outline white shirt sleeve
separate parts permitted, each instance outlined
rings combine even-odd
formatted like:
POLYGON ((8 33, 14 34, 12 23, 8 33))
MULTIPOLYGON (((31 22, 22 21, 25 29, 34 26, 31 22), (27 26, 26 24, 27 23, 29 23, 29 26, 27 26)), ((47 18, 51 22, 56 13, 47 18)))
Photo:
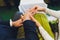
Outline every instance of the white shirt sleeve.
POLYGON ((60 11, 57 11, 46 8, 45 12, 57 18, 60 18, 60 11))
POLYGON ((54 38, 53 38, 46 32, 42 26, 41 27, 40 25, 39 30, 41 34, 44 39, 45 40, 54 40, 54 38))
POLYGON ((12 28, 12 20, 10 18, 10 25, 12 28))

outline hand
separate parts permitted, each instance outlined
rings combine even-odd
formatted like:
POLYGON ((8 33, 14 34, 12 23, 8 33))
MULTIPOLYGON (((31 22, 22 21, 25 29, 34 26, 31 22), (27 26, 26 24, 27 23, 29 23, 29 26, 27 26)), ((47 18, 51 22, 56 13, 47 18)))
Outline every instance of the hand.
POLYGON ((11 23, 14 24, 11 26, 18 27, 19 27, 23 25, 22 23, 23 23, 22 19, 20 19, 11 23))
POLYGON ((43 7, 37 6, 39 5, 35 5, 33 8, 34 10, 41 11, 45 11, 45 8, 43 7))
POLYGON ((43 7, 37 6, 37 11, 41 11, 45 12, 45 8, 43 7))
POLYGON ((22 22, 23 24, 23 18, 22 20, 23 16, 21 14, 21 18, 19 20, 12 22, 12 26, 17 27, 19 27, 23 25, 22 22))
POLYGON ((31 8, 25 11, 27 12, 24 13, 31 13, 29 14, 33 15, 37 12, 38 6, 34 5, 36 6, 34 6, 31 8))
POLYGON ((31 8, 24 13, 24 20, 23 18, 24 22, 26 20, 31 20, 30 15, 32 15, 32 16, 36 13, 39 8, 39 6, 36 6, 35 4, 35 6, 31 8))

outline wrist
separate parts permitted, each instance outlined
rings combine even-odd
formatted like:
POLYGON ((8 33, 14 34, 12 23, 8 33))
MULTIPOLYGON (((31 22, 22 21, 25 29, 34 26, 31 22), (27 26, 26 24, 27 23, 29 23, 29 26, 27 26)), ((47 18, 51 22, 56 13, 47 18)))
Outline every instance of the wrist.
POLYGON ((48 9, 49 8, 44 8, 44 12, 47 13, 48 9))
POLYGON ((11 28, 13 26, 15 26, 15 22, 10 19, 10 24, 11 28))
POLYGON ((12 26, 15 26, 17 24, 14 22, 12 22, 12 26))
POLYGON ((46 12, 46 8, 43 8, 43 11, 46 12))

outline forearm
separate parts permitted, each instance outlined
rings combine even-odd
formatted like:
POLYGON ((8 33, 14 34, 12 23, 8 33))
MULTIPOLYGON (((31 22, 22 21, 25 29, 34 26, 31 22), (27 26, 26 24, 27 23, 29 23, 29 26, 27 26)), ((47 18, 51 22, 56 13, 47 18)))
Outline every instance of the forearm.
POLYGON ((56 11, 46 8, 45 7, 45 12, 57 18, 60 18, 60 11, 56 11))
POLYGON ((45 40, 54 40, 44 29, 41 25, 39 28, 39 30, 41 34, 44 39, 45 40), (47 37, 48 37, 48 38, 47 39, 47 37))
POLYGON ((25 38, 28 40, 39 40, 36 30, 36 27, 35 22, 34 22, 30 20, 27 20, 23 22, 23 25, 25 33, 25 38))

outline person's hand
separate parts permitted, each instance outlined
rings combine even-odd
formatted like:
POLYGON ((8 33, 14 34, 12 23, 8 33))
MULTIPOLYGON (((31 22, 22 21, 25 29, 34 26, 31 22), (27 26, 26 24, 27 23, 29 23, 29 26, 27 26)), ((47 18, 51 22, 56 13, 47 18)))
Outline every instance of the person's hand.
POLYGON ((32 12, 32 9, 36 12, 39 11, 45 11, 45 8, 37 5, 36 4, 31 10, 32 12))
POLYGON ((30 10, 26 10, 25 14, 24 12, 24 20, 23 18, 24 22, 26 20, 31 20, 30 16, 29 15, 33 16, 37 11, 39 7, 40 6, 36 6, 35 4, 35 6, 29 9, 30 10))
POLYGON ((30 7, 27 11, 26 9, 26 12, 23 14, 27 13, 31 13, 29 14, 34 15, 37 11, 39 7, 35 5, 35 7, 34 5, 31 9, 30 7))
POLYGON ((22 23, 23 23, 22 17, 23 19, 22 15, 21 18, 19 20, 12 22, 12 26, 17 27, 19 27, 23 25, 22 23))

